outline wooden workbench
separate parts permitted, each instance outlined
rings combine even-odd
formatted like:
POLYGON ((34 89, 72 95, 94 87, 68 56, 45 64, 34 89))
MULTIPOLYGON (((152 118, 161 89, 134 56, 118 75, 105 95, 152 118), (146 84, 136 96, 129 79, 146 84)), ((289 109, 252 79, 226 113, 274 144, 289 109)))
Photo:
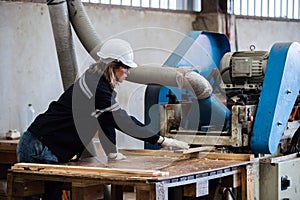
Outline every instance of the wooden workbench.
POLYGON ((130 151, 122 151, 128 157, 124 160, 103 162, 96 158, 90 158, 77 162, 54 165, 19 163, 13 166, 9 175, 8 189, 9 199, 21 199, 22 196, 30 195, 43 192, 43 185, 44 181, 58 181, 71 184, 71 190, 72 200, 84 199, 84 192, 83 188, 94 188, 99 185, 108 184, 112 184, 112 199, 117 200, 123 199, 123 195, 122 190, 123 186, 134 186, 137 200, 145 199, 150 200, 182 199, 183 196, 198 197, 208 195, 209 191, 209 181, 216 179, 221 179, 225 187, 240 188, 240 199, 251 199, 252 194, 250 194, 253 180, 251 178, 251 155, 247 155, 208 153, 200 153, 198 152, 190 154, 176 153, 163 150, 158 150, 130 151))
POLYGON ((11 166, 17 162, 17 158, 16 151, 17 145, 19 140, 8 140, 5 138, 0 138, 0 200, 5 199, 7 199, 6 186, 7 171, 11 166))
POLYGON ((19 140, 12 140, 0 139, 0 164, 13 164, 17 162, 17 158, 16 151, 17 145, 19 140))

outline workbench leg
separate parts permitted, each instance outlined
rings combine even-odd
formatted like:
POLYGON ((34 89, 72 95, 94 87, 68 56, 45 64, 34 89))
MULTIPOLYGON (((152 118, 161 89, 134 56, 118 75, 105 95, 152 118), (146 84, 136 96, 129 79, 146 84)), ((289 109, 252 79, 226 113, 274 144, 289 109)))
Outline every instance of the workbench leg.
POLYGON ((7 190, 8 200, 9 200, 13 199, 11 198, 12 194, 12 186, 13 188, 12 179, 12 174, 8 172, 7 177, 7 190))
POLYGON ((82 200, 99 199, 103 199, 104 197, 104 192, 103 185, 86 185, 86 186, 72 183, 71 195, 71 199, 74 200, 82 200))
POLYGON ((136 189, 136 200, 146 200, 144 199, 151 200, 156 200, 156 195, 155 188, 153 187, 149 187, 137 186, 136 189))
POLYGON ((254 164, 248 165, 246 166, 247 180, 247 200, 251 200, 256 199, 255 190, 256 192, 255 188, 256 186, 255 179, 256 181, 255 177, 255 173, 254 168, 257 163, 252 163, 254 164))
POLYGON ((8 171, 7 178, 7 190, 8 200, 20 200, 23 198, 21 197, 13 197, 13 189, 14 191, 13 186, 14 186, 13 183, 13 175, 9 172, 8 171))
POLYGON ((111 185, 111 200, 123 200, 123 193, 122 186, 118 185, 111 185))
POLYGON ((241 186, 242 200, 253 200, 254 198, 254 187, 255 183, 254 182, 254 178, 253 165, 247 165, 241 169, 241 186))

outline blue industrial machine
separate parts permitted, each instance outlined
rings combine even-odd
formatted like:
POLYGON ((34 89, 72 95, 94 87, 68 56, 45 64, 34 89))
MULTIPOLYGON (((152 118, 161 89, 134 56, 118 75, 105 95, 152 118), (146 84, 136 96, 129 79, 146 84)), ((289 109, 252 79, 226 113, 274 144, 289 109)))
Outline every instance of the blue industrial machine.
POLYGON ((275 43, 270 52, 264 51, 256 51, 252 45, 250 51, 230 52, 230 43, 225 35, 216 33, 193 31, 186 36, 167 60, 163 66, 180 68, 187 65, 207 79, 213 88, 213 92, 208 98, 202 99, 195 98, 192 92, 187 89, 180 89, 176 87, 152 85, 147 86, 145 102, 145 120, 147 124, 151 121, 148 111, 153 104, 160 104, 159 116, 159 127, 162 135, 186 141, 193 145, 213 145, 235 151, 245 151, 249 152, 273 154, 277 151, 283 135, 288 126, 288 121, 293 110, 297 106, 300 87, 300 45, 296 43, 275 43))
MULTIPOLYGON (((300 82, 300 43, 275 43, 270 51, 255 51, 254 47, 250 51, 236 52, 231 52, 229 41, 225 35, 217 33, 196 31, 191 31, 182 41, 166 61, 163 66, 170 68, 175 68, 189 67, 209 81, 214 92, 206 98, 197 98, 189 88, 182 88, 171 85, 147 85, 145 97, 145 123, 156 126, 155 130, 159 129, 161 134, 179 139, 194 145, 215 145, 236 150, 240 149, 257 153, 275 153, 285 132, 290 129, 288 121, 292 121, 299 118, 296 111, 298 101, 300 82), (159 113, 159 117, 151 118, 150 111, 153 105, 159 105, 159 110, 156 110, 155 114, 159 113), (289 120, 291 113, 293 113, 293 117, 289 120)), ((72 1, 68 6, 71 22, 79 38, 86 49, 95 60, 99 58, 95 52, 99 49, 98 46, 101 42, 88 18, 81 1, 72 1)), ((61 9, 53 9, 49 10, 54 20, 59 19, 58 13, 65 18, 64 4, 60 4, 61 9)), ((59 31, 56 35, 56 41, 64 40, 69 32, 67 27, 66 31, 59 31)), ((300 134, 299 125, 296 123, 296 132, 292 142, 297 150, 298 138, 300 134)), ((149 77, 142 72, 131 81, 142 80, 149 77)), ((71 50, 67 55, 59 53, 59 57, 65 58, 75 54, 71 50)), ((62 48, 66 46, 73 47, 71 43, 63 47, 57 46, 62 48)), ((149 78, 155 78, 156 74, 149 78)), ((73 66, 69 64, 65 67, 73 66)))

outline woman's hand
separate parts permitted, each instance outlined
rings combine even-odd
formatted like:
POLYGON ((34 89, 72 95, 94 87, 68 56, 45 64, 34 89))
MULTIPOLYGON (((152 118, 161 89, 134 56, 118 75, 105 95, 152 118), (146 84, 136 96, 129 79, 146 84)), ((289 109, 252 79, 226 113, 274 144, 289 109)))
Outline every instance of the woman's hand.
POLYGON ((126 156, 121 153, 109 153, 108 155, 108 159, 111 160, 122 160, 128 158, 126 156))
POLYGON ((170 138, 168 138, 164 137, 164 139, 162 143, 161 142, 162 147, 173 147, 183 149, 189 149, 189 144, 185 142, 170 138))

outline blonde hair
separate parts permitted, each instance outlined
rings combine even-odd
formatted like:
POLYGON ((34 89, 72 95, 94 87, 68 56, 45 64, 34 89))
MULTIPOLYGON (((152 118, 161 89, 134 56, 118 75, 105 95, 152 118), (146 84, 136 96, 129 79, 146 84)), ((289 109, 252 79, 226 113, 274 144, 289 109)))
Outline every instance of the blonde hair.
POLYGON ((102 60, 98 60, 98 61, 90 65, 88 71, 91 73, 95 73, 99 75, 100 76, 104 76, 104 77, 109 83, 112 88, 115 88, 118 83, 115 77, 114 73, 114 69, 116 69, 120 67, 115 61, 108 63, 103 62, 102 60))

